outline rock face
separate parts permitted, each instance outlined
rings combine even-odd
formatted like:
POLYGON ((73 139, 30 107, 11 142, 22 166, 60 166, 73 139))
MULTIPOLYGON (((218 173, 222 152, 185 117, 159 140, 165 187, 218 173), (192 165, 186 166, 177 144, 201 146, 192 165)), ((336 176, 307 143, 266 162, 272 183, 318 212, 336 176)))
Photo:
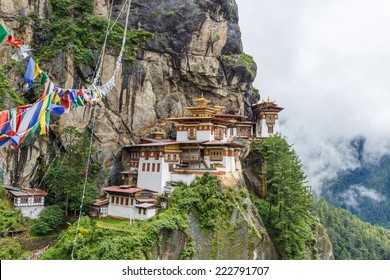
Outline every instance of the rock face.
MULTIPOLYGON (((123 145, 130 144, 138 134, 159 125, 165 118, 181 115, 185 112, 185 107, 192 105, 192 99, 203 95, 215 104, 225 106, 227 112, 243 113, 247 112, 252 84, 256 74, 256 64, 252 62, 245 62, 241 56, 242 50, 238 20, 238 10, 235 1, 229 0, 188 0, 152 1, 132 0, 129 28, 146 30, 153 33, 152 38, 144 45, 135 62, 131 65, 124 63, 116 81, 116 87, 105 101, 99 103, 94 110, 79 108, 71 113, 60 118, 57 123, 59 132, 67 126, 72 125, 83 131, 94 126, 94 146, 105 168, 113 167, 117 155, 123 145)), ((34 12, 41 18, 51 17, 51 6, 49 0, 25 1, 16 1, 1 0, 0 19, 26 42, 31 42, 35 32, 43 32, 33 29, 33 24, 23 24, 22 28, 19 26, 22 18, 34 12)), ((92 80, 92 72, 78 68, 71 53, 62 53, 44 67, 61 87, 76 88, 80 87, 80 80, 92 80)), ((108 49, 103 64, 102 82, 107 81, 114 71, 116 57, 108 49)), ((105 17, 109 16, 111 0, 95 0, 94 5, 94 14, 105 17)), ((116 18, 124 6, 124 0, 117 0, 112 8, 112 19, 116 18)), ((8 59, 12 54, 8 48, 6 53, 0 54, 8 59)), ((22 180, 26 174, 20 173, 22 180)))
POLYGON ((153 251, 153 259, 173 260, 182 258, 185 253, 185 248, 190 241, 194 242, 195 252, 191 259, 200 260, 275 260, 279 258, 277 251, 265 229, 263 224, 250 200, 248 198, 248 209, 242 209, 236 208, 230 220, 219 220, 215 230, 210 230, 202 229, 197 218, 190 214, 189 239, 185 234, 180 231, 161 232, 161 245, 158 251, 156 246, 153 251))

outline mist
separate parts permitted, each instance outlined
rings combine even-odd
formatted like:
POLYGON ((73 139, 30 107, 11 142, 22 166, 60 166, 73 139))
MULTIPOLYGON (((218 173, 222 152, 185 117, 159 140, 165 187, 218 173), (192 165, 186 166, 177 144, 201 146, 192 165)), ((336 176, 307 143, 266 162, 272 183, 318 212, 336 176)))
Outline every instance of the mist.
POLYGON ((325 181, 336 177, 338 172, 355 169, 360 166, 361 159, 351 145, 351 140, 357 137, 364 137, 365 141, 363 156, 364 160, 374 162, 390 152, 390 130, 387 126, 390 122, 390 38, 388 28, 390 24, 390 6, 387 1, 373 0, 339 0, 317 1, 260 0, 256 1, 237 0, 244 51, 253 56, 258 66, 258 74, 254 84, 258 88, 263 99, 269 97, 286 109, 280 113, 282 135, 286 136, 302 160, 309 181, 315 192, 320 193, 325 181))

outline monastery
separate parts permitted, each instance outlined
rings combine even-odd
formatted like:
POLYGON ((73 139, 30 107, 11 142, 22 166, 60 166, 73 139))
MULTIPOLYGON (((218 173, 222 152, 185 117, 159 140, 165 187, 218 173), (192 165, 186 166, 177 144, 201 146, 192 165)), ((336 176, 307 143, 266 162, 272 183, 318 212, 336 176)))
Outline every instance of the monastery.
POLYGON ((176 131, 176 140, 163 139, 164 132, 154 132, 152 138, 143 138, 139 144, 124 147, 123 165, 126 170, 121 172, 124 177, 125 185, 102 188, 109 195, 107 216, 144 220, 154 216, 158 207, 155 194, 169 194, 178 182, 191 183, 196 177, 207 172, 222 178, 231 176, 237 177, 240 170, 240 162, 239 155, 241 150, 244 146, 237 141, 238 139, 263 138, 279 132, 279 125, 278 114, 283 108, 277 106, 275 102, 269 100, 260 102, 252 106, 256 122, 247 121, 247 116, 221 113, 224 107, 218 106, 209 106, 210 101, 203 97, 194 99, 195 106, 186 108, 190 113, 183 117, 171 118, 167 120, 174 123, 176 131))

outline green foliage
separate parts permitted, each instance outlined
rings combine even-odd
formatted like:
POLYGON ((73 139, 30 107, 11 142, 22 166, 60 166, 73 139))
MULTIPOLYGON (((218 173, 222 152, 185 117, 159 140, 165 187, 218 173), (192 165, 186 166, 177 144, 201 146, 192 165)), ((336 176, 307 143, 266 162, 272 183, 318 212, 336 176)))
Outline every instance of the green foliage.
POLYGON ((373 260, 381 259, 386 260, 390 260, 390 232, 382 227, 372 225, 362 221, 357 217, 353 215, 348 211, 340 208, 331 207, 323 198, 314 205, 314 212, 319 217, 321 222, 325 227, 333 245, 335 259, 344 260, 350 259, 373 260))
POLYGON ((20 244, 16 239, 10 238, 0 238, 0 260, 13 260, 17 259, 21 256, 22 252, 22 248, 20 244))
POLYGON ((32 227, 32 231, 39 235, 49 233, 62 224, 64 217, 63 210, 57 205, 47 206, 40 214, 36 222, 32 227))
POLYGON ((0 110, 3 110, 11 108, 16 106, 23 105, 23 102, 19 96, 11 86, 10 82, 6 75, 6 71, 4 68, 0 68, 0 110))
POLYGON ((230 67, 234 68, 239 67, 245 67, 252 77, 253 79, 254 77, 255 79, 257 66, 255 60, 254 62, 253 57, 252 57, 244 53, 239 54, 227 55, 222 55, 219 57, 222 62, 230 67))
POLYGON ((174 190, 174 198, 172 202, 177 205, 181 209, 194 213, 199 220, 201 227, 206 228, 212 228, 216 225, 217 217, 230 217, 234 209, 239 205, 243 204, 241 195, 246 192, 241 192, 237 190, 237 187, 221 187, 220 182, 216 177, 206 174, 203 176, 198 178, 187 187, 183 186, 174 190))
MULTIPOLYGON (((159 212, 156 216, 147 221, 137 221, 130 224, 128 220, 119 220, 109 219, 92 221, 87 217, 83 217, 80 226, 75 253, 77 259, 151 259, 153 250, 161 253, 162 243, 162 232, 180 231, 186 235, 187 241, 180 259, 191 259, 195 252, 195 242, 188 232, 189 222, 188 213, 192 213, 199 219, 202 229, 214 231, 222 225, 221 219, 226 222, 225 232, 238 229, 230 227, 230 218, 234 209, 243 204, 242 199, 249 196, 246 190, 235 188, 222 188, 218 179, 212 176, 206 175, 197 179, 189 186, 182 184, 175 189, 168 208, 159 212)), ((64 233, 57 245, 48 250, 42 258, 46 259, 69 259, 72 248, 72 243, 75 233, 74 225, 64 233)), ((223 240, 219 239, 218 247, 223 245, 223 240)))
POLYGON ((12 226, 16 227, 17 225, 21 223, 21 215, 20 211, 15 211, 13 208, 12 204, 9 200, 5 195, 5 191, 3 187, 0 186, 0 232, 2 232, 12 226))
MULTIPOLYGON (((94 67, 96 63, 95 55, 99 52, 103 45, 108 23, 106 19, 93 15, 93 0, 70 1, 68 0, 50 0, 53 9, 53 13, 50 19, 38 23, 45 32, 42 36, 36 43, 36 47, 40 49, 37 58, 44 61, 48 61, 52 59, 60 53, 69 51, 75 55, 75 61, 78 67, 87 66, 94 67)), ((134 61, 137 53, 141 50, 142 46, 151 35, 151 33, 143 30, 134 30, 127 33, 127 41, 124 53, 123 60, 129 62, 134 61)), ((118 55, 121 47, 124 27, 121 23, 116 23, 108 37, 107 44, 108 49, 118 55)))
POLYGON ((264 201, 256 200, 256 205, 264 220, 267 229, 273 237, 280 253, 283 259, 303 259, 305 255, 307 245, 314 237, 313 230, 316 223, 314 217, 310 215, 309 210, 313 201, 313 197, 305 183, 306 178, 302 170, 302 165, 297 155, 284 138, 277 135, 265 139, 259 144, 252 144, 251 148, 260 150, 265 160, 266 166, 265 171, 260 175, 266 179, 267 185, 267 193, 264 201))
MULTIPOLYGON (((70 211, 73 211, 76 216, 80 206, 85 177, 85 172, 90 172, 87 168, 87 161, 89 149, 89 138, 87 134, 78 131, 73 127, 68 127, 63 130, 62 135, 63 140, 69 144, 65 153, 53 164, 48 172, 46 180, 48 187, 49 193, 54 196, 52 202, 62 207, 65 211, 65 215, 68 216, 70 211)), ((83 212, 87 212, 91 204, 99 195, 99 188, 94 182, 95 173, 90 173, 86 185, 86 189, 83 207, 83 212)), ((94 172, 98 172, 97 167, 94 172)))
POLYGON ((169 17, 170 17, 174 15, 175 13, 175 11, 171 10, 169 11, 168 11, 164 14, 169 17))
POLYGON ((215 34, 212 38, 211 36, 208 41, 211 43, 213 43, 219 40, 220 39, 220 35, 219 34, 215 34))

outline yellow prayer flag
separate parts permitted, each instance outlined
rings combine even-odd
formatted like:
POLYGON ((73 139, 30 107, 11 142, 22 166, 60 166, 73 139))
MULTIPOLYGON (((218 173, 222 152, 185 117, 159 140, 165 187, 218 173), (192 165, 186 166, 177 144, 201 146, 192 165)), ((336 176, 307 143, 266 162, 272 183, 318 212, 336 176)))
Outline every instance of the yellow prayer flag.
POLYGON ((39 68, 38 64, 35 64, 34 71, 34 79, 39 75, 43 72, 42 71, 40 67, 39 68))
POLYGON ((41 111, 39 115, 40 135, 46 134, 46 113, 48 105, 48 101, 50 96, 46 96, 44 100, 42 106, 41 111))
POLYGON ((60 98, 58 94, 54 94, 53 98, 51 103, 54 104, 58 104, 60 102, 60 98))

